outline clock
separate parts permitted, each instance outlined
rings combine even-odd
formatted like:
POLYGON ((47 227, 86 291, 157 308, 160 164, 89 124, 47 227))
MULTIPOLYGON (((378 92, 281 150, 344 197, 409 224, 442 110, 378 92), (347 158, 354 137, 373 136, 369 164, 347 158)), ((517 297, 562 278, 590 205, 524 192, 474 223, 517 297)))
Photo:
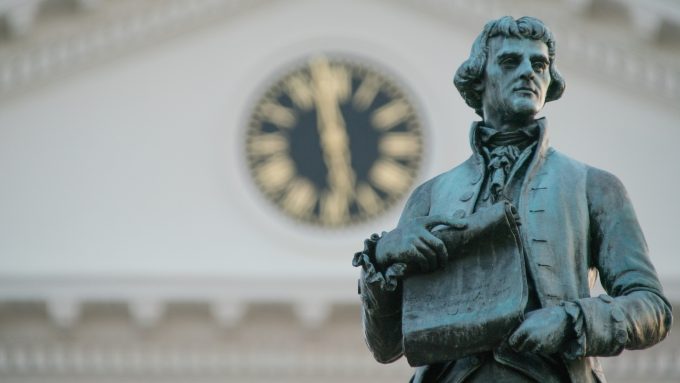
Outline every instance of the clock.
POLYGON ((316 56, 303 62, 278 78, 260 98, 251 113, 247 131, 245 147, 249 171, 255 183, 264 196, 288 216, 302 222, 329 227, 339 227, 363 221, 378 216, 402 198, 412 186, 420 166, 423 149, 422 125, 415 107, 402 87, 388 76, 374 67, 350 60, 325 56, 316 56))

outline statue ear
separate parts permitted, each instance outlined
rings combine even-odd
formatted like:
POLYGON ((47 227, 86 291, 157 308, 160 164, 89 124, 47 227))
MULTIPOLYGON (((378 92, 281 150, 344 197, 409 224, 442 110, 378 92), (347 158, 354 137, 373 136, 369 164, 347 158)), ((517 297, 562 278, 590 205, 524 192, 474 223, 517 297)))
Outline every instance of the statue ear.
POLYGON ((476 98, 478 103, 481 105, 483 96, 485 89, 485 81, 483 77, 478 80, 476 80, 472 85, 471 83, 471 87, 474 91, 475 97, 476 98))
POLYGON ((485 83, 484 78, 480 78, 480 79, 476 81, 472 84, 472 88, 481 95, 481 93, 483 93, 485 87, 485 83))

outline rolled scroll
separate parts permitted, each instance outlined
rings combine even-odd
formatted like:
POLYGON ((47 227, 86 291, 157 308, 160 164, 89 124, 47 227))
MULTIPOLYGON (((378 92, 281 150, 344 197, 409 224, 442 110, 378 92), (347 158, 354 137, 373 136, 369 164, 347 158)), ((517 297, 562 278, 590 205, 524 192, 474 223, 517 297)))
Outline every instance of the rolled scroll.
POLYGON ((429 274, 415 274, 403 280, 403 308, 402 327, 405 355, 411 367, 458 359, 465 356, 493 349, 502 343, 522 321, 528 295, 524 255, 518 226, 514 216, 514 208, 506 201, 478 211, 468 217, 468 227, 464 230, 445 228, 433 231, 447 246, 449 261, 443 268, 429 274))

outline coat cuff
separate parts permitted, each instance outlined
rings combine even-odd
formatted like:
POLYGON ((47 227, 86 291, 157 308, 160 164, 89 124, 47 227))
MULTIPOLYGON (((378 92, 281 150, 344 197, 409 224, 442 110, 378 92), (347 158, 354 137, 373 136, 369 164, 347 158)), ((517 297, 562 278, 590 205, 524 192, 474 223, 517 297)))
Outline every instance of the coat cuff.
POLYGON ((364 310, 374 318, 392 316, 397 314, 401 315, 401 291, 399 284, 399 280, 404 274, 406 266, 400 263, 393 265, 382 271, 376 261, 375 251, 378 240, 382 237, 377 234, 373 234, 370 238, 364 241, 364 250, 355 254, 352 262, 353 266, 362 268, 361 277, 358 282, 358 293, 361 297, 364 310))
POLYGON ((573 338, 569 339, 563 354, 564 357, 569 360, 575 360, 584 357, 586 353, 586 343, 585 320, 580 306, 572 302, 562 302, 560 306, 563 306, 568 317, 573 336, 573 338))
POLYGON ((608 295, 603 294, 595 298, 585 298, 576 302, 580 308, 584 319, 585 329, 585 355, 590 356, 612 356, 620 354, 626 345, 628 340, 628 336, 624 313, 614 298, 608 295))
POLYGON ((404 276, 406 269, 406 265, 402 263, 395 263, 383 270, 378 265, 375 254, 377 243, 382 236, 374 233, 370 238, 364 241, 364 250, 360 252, 355 253, 352 263, 354 267, 362 267, 365 273, 364 279, 367 284, 377 286, 381 289, 388 292, 394 292, 397 288, 399 280, 404 276))

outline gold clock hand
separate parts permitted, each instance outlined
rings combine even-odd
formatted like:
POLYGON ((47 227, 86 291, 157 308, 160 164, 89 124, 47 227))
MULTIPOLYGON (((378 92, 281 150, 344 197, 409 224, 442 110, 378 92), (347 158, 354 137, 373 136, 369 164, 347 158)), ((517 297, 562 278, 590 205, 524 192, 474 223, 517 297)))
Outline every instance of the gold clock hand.
POLYGON ((349 203, 354 196, 354 186, 356 177, 351 165, 351 154, 349 146, 349 141, 344 120, 339 106, 338 93, 339 87, 328 62, 323 58, 318 58, 311 65, 311 69, 314 86, 314 97, 317 109, 317 124, 325 163, 328 169, 328 182, 331 190, 326 201, 326 208, 322 207, 328 215, 328 219, 334 221, 341 220, 347 213, 349 203))

